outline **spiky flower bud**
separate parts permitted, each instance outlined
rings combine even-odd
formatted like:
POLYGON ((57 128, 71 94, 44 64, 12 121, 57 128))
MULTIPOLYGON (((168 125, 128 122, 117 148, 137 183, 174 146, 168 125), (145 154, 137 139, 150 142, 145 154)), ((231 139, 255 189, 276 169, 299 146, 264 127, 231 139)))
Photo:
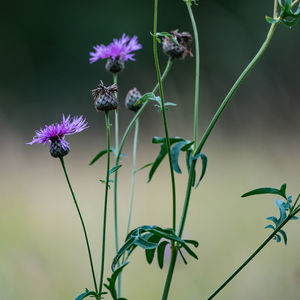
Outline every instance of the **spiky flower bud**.
POLYGON ((107 71, 113 73, 117 73, 121 71, 125 68, 125 63, 123 59, 117 58, 114 60, 110 58, 108 58, 106 63, 105 67, 107 71))
POLYGON ((112 86, 105 87, 102 81, 100 81, 99 87, 95 89, 92 90, 92 94, 94 98, 94 105, 96 110, 99 111, 108 111, 117 109, 118 103, 115 93, 116 93, 118 89, 116 84, 110 85, 112 86))
POLYGON ((178 29, 175 30, 170 32, 174 38, 175 38, 178 43, 178 45, 172 41, 172 39, 167 36, 164 37, 162 42, 163 52, 167 55, 173 58, 177 58, 184 59, 187 54, 191 56, 193 56, 192 52, 190 47, 193 40, 192 35, 188 32, 184 32, 180 33, 178 29))
POLYGON ((138 88, 133 88, 128 92, 125 100, 125 104, 126 108, 135 112, 135 111, 139 110, 142 105, 142 103, 138 105, 135 105, 136 102, 140 99, 142 95, 141 94, 137 89, 138 88))
POLYGON ((57 158, 57 157, 61 158, 68 154, 70 150, 71 149, 67 146, 63 146, 59 139, 53 139, 51 142, 50 148, 50 152, 51 156, 57 158))

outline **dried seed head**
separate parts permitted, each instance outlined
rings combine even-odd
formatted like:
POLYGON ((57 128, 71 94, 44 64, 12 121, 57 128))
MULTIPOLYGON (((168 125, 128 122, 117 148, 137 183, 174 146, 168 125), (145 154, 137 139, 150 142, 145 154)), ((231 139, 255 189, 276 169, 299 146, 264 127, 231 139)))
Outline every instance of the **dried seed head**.
POLYGON ((142 103, 138 105, 135 105, 135 104, 141 97, 142 96, 140 92, 135 88, 132 88, 127 94, 125 101, 125 105, 127 109, 134 111, 138 111, 142 105, 142 103))
POLYGON ((121 71, 125 68, 125 63, 123 59, 117 58, 114 60, 110 58, 108 58, 105 67, 107 71, 113 73, 117 73, 121 71))
POLYGON ((53 139, 51 140, 50 151, 51 156, 57 158, 57 157, 61 158, 68 154, 70 150, 70 148, 66 146, 63 146, 59 139, 57 138, 58 139, 53 139))
POLYGON ((165 36, 162 43, 163 51, 165 54, 173 58, 177 58, 184 59, 187 54, 191 56, 193 56, 192 52, 190 47, 193 40, 193 39, 190 33, 186 32, 184 32, 180 33, 178 29, 175 30, 170 32, 177 41, 178 45, 173 42, 169 37, 165 36))
POLYGON ((115 93, 116 93, 118 89, 116 84, 106 87, 104 86, 102 81, 100 81, 99 87, 95 89, 92 90, 92 94, 94 98, 94 105, 97 111, 106 111, 113 110, 117 109, 118 103, 115 93))

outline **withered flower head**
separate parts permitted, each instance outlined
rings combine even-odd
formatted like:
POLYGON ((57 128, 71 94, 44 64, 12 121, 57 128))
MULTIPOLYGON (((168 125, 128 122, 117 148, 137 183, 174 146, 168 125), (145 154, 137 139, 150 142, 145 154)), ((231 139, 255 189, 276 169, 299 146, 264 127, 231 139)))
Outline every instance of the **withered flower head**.
POLYGON ((117 109, 118 103, 115 93, 118 91, 117 85, 116 84, 110 85, 112 86, 105 87, 102 81, 100 81, 98 88, 92 90, 92 95, 95 101, 94 102, 95 109, 98 111, 106 111, 113 110, 117 109))
POLYGON ((133 88, 128 92, 125 100, 125 104, 126 108, 135 112, 139 110, 142 105, 142 103, 138 105, 135 105, 137 101, 141 98, 142 95, 141 94, 138 90, 137 88, 133 88))
POLYGON ((163 52, 167 55, 173 58, 177 58, 184 59, 187 54, 191 56, 193 56, 192 52, 190 47, 193 40, 192 35, 188 32, 184 32, 180 33, 178 29, 175 30, 170 32, 175 39, 177 40, 178 44, 178 45, 172 41, 172 39, 166 36, 163 39, 162 45, 163 49, 163 52))

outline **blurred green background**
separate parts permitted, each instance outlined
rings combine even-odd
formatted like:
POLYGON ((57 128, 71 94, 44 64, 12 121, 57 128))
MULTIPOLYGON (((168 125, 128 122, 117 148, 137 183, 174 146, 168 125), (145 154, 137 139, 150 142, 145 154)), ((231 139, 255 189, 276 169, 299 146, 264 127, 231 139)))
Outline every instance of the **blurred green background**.
MULTIPOLYGON (((107 86, 112 80, 111 75, 105 72, 103 61, 90 65, 88 59, 93 46, 102 43, 106 44, 125 33, 138 36, 144 48, 136 53, 136 62, 128 62, 119 77, 120 99, 119 110, 121 133, 133 115, 124 109, 123 100, 128 90, 135 86, 143 93, 150 91, 156 83, 152 49, 153 1, 13 1, 2 3, 1 15, 0 124, 1 128, 0 187, 1 194, 0 225, 0 300, 72 299, 87 287, 92 288, 86 251, 80 224, 58 161, 49 156, 47 147, 24 145, 34 136, 34 130, 61 119, 61 114, 85 115, 91 127, 76 137, 70 137, 72 151, 66 158, 66 163, 86 221, 98 271, 99 263, 103 198, 104 186, 97 181, 104 177, 104 159, 92 167, 87 164, 97 152, 105 147, 104 115, 95 112, 90 90, 96 87, 101 78, 107 86)), ((199 241, 198 262, 190 259, 187 266, 178 261, 169 299, 205 299, 264 239, 269 232, 262 227, 268 224, 264 217, 277 214, 272 197, 239 198, 244 192, 260 186, 279 186, 286 181, 289 194, 299 194, 299 128, 299 69, 300 23, 290 30, 282 26, 278 28, 268 50, 232 99, 203 150, 207 154, 209 161, 207 174, 200 187, 193 194, 184 236, 199 241)), ((201 80, 200 129, 202 133, 220 103, 234 81, 259 48, 269 29, 264 17, 272 14, 273 1, 201 0, 194 10, 201 42, 201 80)), ((225 300, 238 299, 300 299, 300 255, 299 224, 295 221, 286 227, 289 239, 287 247, 273 242, 216 298, 225 300)), ((160 167, 151 184, 146 184, 147 170, 138 174, 133 220, 133 226, 148 224, 171 226, 171 204, 168 168, 166 162, 160 167)), ((176 61, 165 83, 166 100, 178 103, 168 114, 171 135, 192 138, 192 127, 194 76, 194 58, 187 57, 184 61, 176 61)), ((159 299, 164 282, 166 270, 160 271, 156 263, 150 266, 145 261, 143 251, 137 250, 124 274, 124 296, 131 300, 142 299, 159 299)), ((161 116, 150 104, 141 118, 138 167, 152 161, 159 149, 150 143, 153 135, 163 136, 161 116)), ((184 1, 164 0, 159 5, 159 31, 169 31, 177 28, 183 31, 192 31, 184 1)), ((132 135, 123 149, 128 155, 120 172, 120 234, 123 239, 128 210, 132 135)), ((177 176, 179 217, 186 185, 186 171, 182 176, 177 176)), ((106 277, 110 275, 109 265, 114 255, 113 239, 108 239, 106 277)), ((113 237, 112 200, 110 196, 108 232, 113 237)), ((162 69, 167 58, 160 52, 160 60, 162 69)))

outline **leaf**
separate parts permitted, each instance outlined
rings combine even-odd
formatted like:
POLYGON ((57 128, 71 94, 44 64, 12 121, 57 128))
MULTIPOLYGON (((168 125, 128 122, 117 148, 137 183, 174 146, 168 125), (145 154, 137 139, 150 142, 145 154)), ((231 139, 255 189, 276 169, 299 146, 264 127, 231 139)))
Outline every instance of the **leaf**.
POLYGON ((280 190, 279 190, 275 188, 267 187, 255 189, 244 194, 240 197, 245 197, 262 194, 272 194, 279 195, 285 198, 286 198, 285 192, 286 184, 282 185, 280 190))
POLYGON ((191 244, 195 247, 197 248, 199 246, 199 242, 194 240, 184 240, 185 243, 191 244))
POLYGON ((164 255, 166 246, 170 243, 168 241, 164 241, 160 243, 157 249, 157 254, 158 264, 161 269, 163 268, 164 260, 164 255))
POLYGON ((275 227, 274 226, 270 224, 270 225, 265 226, 265 229, 270 228, 274 230, 275 230, 275 227))
POLYGON ((178 251, 185 264, 187 264, 187 262, 184 256, 183 255, 182 250, 181 252, 180 248, 178 248, 178 251))
POLYGON ((193 156, 192 159, 197 159, 200 155, 200 157, 202 161, 202 171, 200 177, 197 182, 195 186, 195 189, 199 186, 200 182, 203 178, 205 174, 207 167, 207 158, 205 154, 201 153, 200 152, 197 156, 193 156))
MULTIPOLYGON (((91 165, 92 165, 105 154, 109 151, 106 149, 102 150, 92 159, 92 161, 88 164, 91 165)), ((110 148, 110 152, 113 152, 112 148, 111 150, 110 148)))
POLYGON ((119 165, 115 166, 109 170, 109 176, 115 172, 121 167, 122 167, 122 165, 119 165))
POLYGON ((274 237, 274 238, 276 241, 276 242, 280 243, 281 239, 280 235, 276 234, 274 237))
POLYGON ((281 20, 279 19, 275 19, 271 17, 267 16, 265 17, 267 22, 271 24, 276 23, 277 23, 281 20))
POLYGON ((108 284, 104 284, 105 287, 109 290, 111 295, 114 300, 127 300, 124 298, 117 298, 117 294, 115 286, 117 278, 121 272, 124 268, 126 266, 129 264, 129 261, 126 261, 119 267, 115 270, 110 278, 107 278, 108 282, 108 284))
POLYGON ((287 236, 285 232, 286 231, 280 230, 279 229, 279 233, 282 235, 285 245, 287 245, 287 236))
POLYGON ((286 209, 284 205, 285 204, 283 200, 275 199, 275 204, 278 208, 280 212, 280 215, 279 224, 283 222, 286 218, 287 217, 286 213, 286 209))
POLYGON ((148 167, 153 165, 153 163, 149 163, 147 164, 136 170, 135 169, 135 173, 136 173, 148 167))
POLYGON ((179 44, 176 38, 171 34, 167 32, 157 32, 156 35, 151 34, 152 36, 156 36, 156 37, 158 40, 160 44, 160 39, 157 38, 159 37, 166 37, 170 38, 173 42, 174 43, 177 45, 179 45, 179 44))
POLYGON ((185 146, 187 142, 188 141, 182 141, 177 143, 172 147, 171 152, 171 158, 174 170, 176 172, 179 174, 183 173, 182 172, 179 166, 178 161, 180 152, 184 145, 185 146))
MULTIPOLYGON (((147 249, 145 250, 146 258, 147 262, 150 264, 152 263, 154 258, 155 252, 156 249, 147 249)), ((149 242, 153 242, 157 244, 158 244, 161 238, 161 237, 151 234, 151 235, 148 239, 149 242)))
POLYGON ((164 142, 161 146, 161 149, 158 155, 153 163, 148 176, 148 183, 150 182, 155 172, 160 164, 163 160, 167 153, 167 147, 165 143, 164 142))
POLYGON ((154 93, 150 92, 147 93, 143 95, 142 96, 140 99, 138 99, 134 105, 134 106, 138 106, 143 103, 151 100, 156 100, 156 97, 154 93))
MULTIPOLYGON (((153 136, 152 143, 155 144, 162 143, 166 143, 166 138, 164 137, 159 137, 155 136, 154 138, 153 136)), ((170 139, 169 137, 170 144, 173 145, 175 143, 186 140, 180 137, 171 137, 170 139)))
POLYGON ((87 288, 86 291, 75 298, 75 300, 81 300, 89 296, 95 296, 96 300, 97 299, 97 295, 96 292, 92 291, 89 291, 87 288))
POLYGON ((276 227, 278 226, 279 222, 279 221, 276 217, 272 216, 270 217, 268 217, 265 219, 273 221, 276 227))

